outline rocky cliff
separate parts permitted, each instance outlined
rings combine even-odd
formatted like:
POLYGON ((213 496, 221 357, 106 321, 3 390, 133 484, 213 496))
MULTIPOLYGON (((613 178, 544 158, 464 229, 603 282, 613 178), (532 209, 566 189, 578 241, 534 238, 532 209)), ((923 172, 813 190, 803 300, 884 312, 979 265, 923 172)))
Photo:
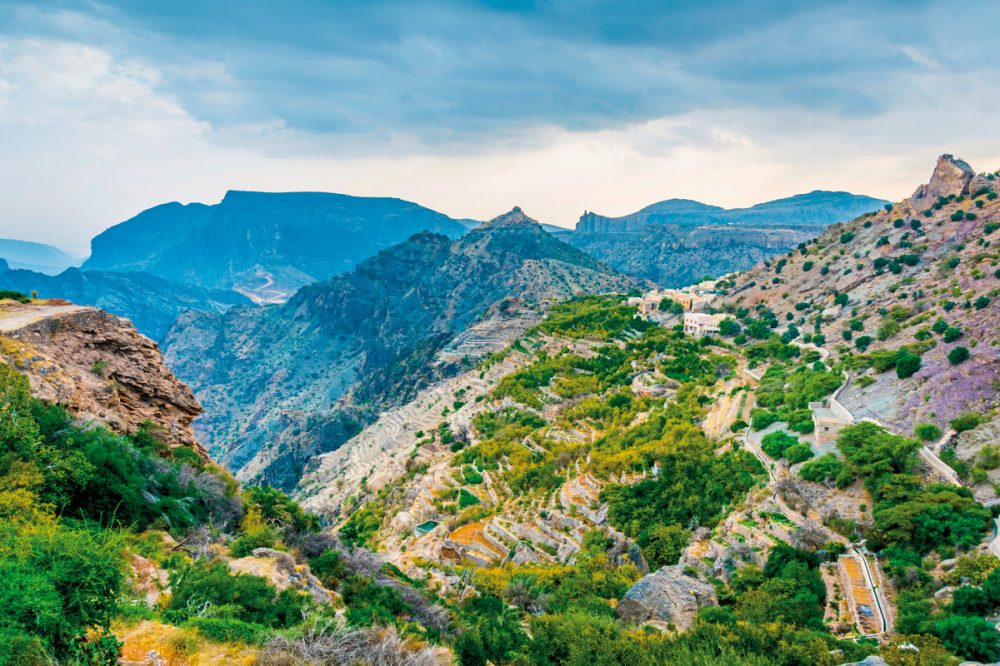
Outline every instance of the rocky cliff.
POLYGON ((821 232, 827 225, 847 220, 882 206, 885 201, 843 192, 816 191, 740 209, 726 209, 689 200, 673 199, 654 204, 634 213, 620 217, 608 217, 589 212, 581 216, 575 231, 560 236, 563 240, 608 263, 620 271, 655 281, 665 286, 676 287, 693 283, 707 275, 716 276, 749 268, 759 261, 783 252, 821 232))
POLYGON ((150 209, 103 232, 92 240, 92 254, 83 267, 96 270, 145 271, 170 280, 216 289, 236 289, 261 302, 283 301, 299 287, 352 269, 359 262, 419 231, 429 231, 457 238, 467 230, 460 222, 411 202, 388 198, 370 198, 324 193, 274 193, 229 191, 218 205, 168 203, 150 209))
POLYGON ((5 302, 0 305, 0 360, 11 365, 28 377, 33 395, 45 401, 61 405, 79 420, 99 422, 120 433, 132 433, 148 422, 152 424, 163 441, 171 446, 189 446, 203 453, 192 431, 192 422, 201 409, 191 390, 179 381, 164 364, 157 345, 137 332, 129 322, 95 308, 67 305, 28 305, 5 302))
POLYGON ((360 264, 356 270, 302 289, 285 305, 262 308, 234 308, 221 315, 190 313, 183 315, 166 340, 166 357, 179 376, 193 386, 207 413, 197 425, 216 457, 223 459, 240 477, 292 488, 313 456, 337 448, 385 408, 404 402, 427 384, 455 373, 461 367, 461 349, 475 347, 479 356, 500 348, 538 319, 536 311, 546 303, 582 293, 629 289, 639 282, 619 275, 598 261, 552 237, 517 208, 453 241, 443 235, 420 233, 360 264), (486 331, 476 342, 459 338, 473 327, 486 331))

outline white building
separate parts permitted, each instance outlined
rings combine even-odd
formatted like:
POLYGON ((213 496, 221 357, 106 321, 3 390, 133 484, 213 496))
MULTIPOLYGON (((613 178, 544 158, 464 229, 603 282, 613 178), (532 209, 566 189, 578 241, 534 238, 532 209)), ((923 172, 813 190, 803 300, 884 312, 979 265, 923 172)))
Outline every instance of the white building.
POLYGON ((697 337, 719 333, 719 326, 725 315, 694 312, 684 312, 684 332, 697 337))

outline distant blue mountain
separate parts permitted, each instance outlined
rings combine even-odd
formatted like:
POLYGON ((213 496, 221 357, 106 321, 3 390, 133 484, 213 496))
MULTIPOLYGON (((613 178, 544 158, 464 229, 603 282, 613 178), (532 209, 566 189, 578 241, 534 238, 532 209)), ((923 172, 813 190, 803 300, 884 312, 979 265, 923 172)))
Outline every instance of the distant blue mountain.
POLYGON ((93 239, 91 256, 83 268, 113 271, 145 271, 167 279, 208 288, 235 289, 258 301, 281 301, 301 286, 353 269, 362 260, 423 230, 456 238, 467 232, 464 223, 414 203, 394 198, 372 198, 313 192, 277 193, 229 191, 218 205, 168 203, 156 206, 105 231, 93 239))
POLYGON ((71 268, 58 275, 53 276, 22 269, 11 269, 5 260, 0 259, 0 289, 15 290, 29 295, 35 291, 39 298, 61 298, 77 304, 99 307, 115 315, 129 319, 141 333, 157 341, 162 341, 171 325, 181 313, 191 310, 220 313, 234 305, 251 305, 250 299, 235 292, 214 290, 172 282, 147 273, 87 271, 71 268))
POLYGON ((9 239, 0 239, 0 258, 5 259, 10 268, 25 269, 53 275, 58 273, 68 268, 79 264, 79 260, 50 245, 34 242, 9 239))
POLYGON ((848 220, 879 208, 889 202, 876 198, 844 192, 815 190, 816 191, 758 204, 750 207, 728 209, 687 199, 670 199, 653 204, 631 214, 618 217, 610 217, 591 212, 582 215, 576 227, 577 233, 638 232, 645 226, 651 224, 670 224, 685 227, 713 225, 736 225, 763 228, 780 227, 790 229, 820 229, 831 224, 848 220))

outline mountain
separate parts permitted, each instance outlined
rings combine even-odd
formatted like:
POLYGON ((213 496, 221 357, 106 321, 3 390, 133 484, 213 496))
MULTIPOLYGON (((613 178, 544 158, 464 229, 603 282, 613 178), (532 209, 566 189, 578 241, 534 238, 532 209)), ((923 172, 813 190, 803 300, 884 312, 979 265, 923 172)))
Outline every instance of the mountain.
POLYGON ((682 199, 672 199, 654 204, 630 215, 614 218, 588 212, 581 217, 573 233, 560 235, 563 240, 608 263, 621 272, 649 279, 665 286, 676 287, 696 282, 706 275, 716 276, 750 268, 757 262, 785 251, 814 236, 831 223, 848 220, 884 205, 885 201, 843 192, 814 191, 745 208, 727 209, 682 199))
POLYGON ((78 265, 79 261, 53 246, 34 242, 6 239, 0 239, 0 259, 5 259, 10 266, 17 269, 25 269, 48 274, 56 274, 72 266, 78 265))
POLYGON ((63 299, 77 304, 95 306, 131 321, 140 332, 156 341, 162 341, 170 327, 181 313, 192 309, 219 313, 232 305, 250 305, 249 299, 233 291, 211 290, 169 281, 147 273, 135 272, 111 272, 70 268, 57 275, 49 275, 27 270, 11 270, 4 260, 0 260, 0 288, 29 294, 36 293, 40 299, 63 299))
POLYGON ((541 306, 580 293, 626 290, 640 284, 552 237, 517 208, 455 239, 423 231, 363 262, 353 271, 301 289, 286 304, 257 308, 237 307, 220 314, 190 312, 182 316, 166 338, 165 353, 172 368, 195 389, 207 412, 198 425, 203 440, 240 478, 292 488, 313 455, 337 448, 386 406, 399 403, 433 380, 456 372, 465 357, 481 357, 508 344, 537 319, 541 306))
POLYGON ((946 154, 939 159, 928 183, 919 187, 911 197, 851 221, 835 225, 798 250, 763 263, 736 278, 722 301, 749 322, 766 310, 769 322, 780 322, 779 332, 788 322, 815 341, 816 335, 855 371, 855 379, 843 391, 839 401, 856 414, 877 420, 898 432, 911 433, 916 425, 930 423, 944 430, 965 414, 977 414, 983 422, 990 420, 998 403, 997 387, 1000 383, 997 326, 1000 316, 1000 276, 991 246, 1000 240, 1000 174, 977 174, 963 161, 946 154))
POLYGON ((583 213, 576 227, 577 233, 634 233, 649 225, 669 224, 684 227, 722 224, 754 227, 819 228, 850 219, 883 206, 886 201, 866 196, 842 192, 816 190, 811 192, 762 203, 746 208, 727 209, 686 199, 671 199, 653 204, 631 214, 619 217, 610 217, 591 212, 583 213))
POLYGON ((282 302, 299 287, 352 269, 358 262, 418 232, 425 230, 456 238, 467 231, 463 223, 413 203, 393 198, 370 198, 314 192, 280 193, 231 191, 216 205, 168 203, 147 210, 99 234, 92 242, 92 254, 83 266, 87 270, 146 271, 167 279, 212 289, 235 289, 260 302, 282 302))

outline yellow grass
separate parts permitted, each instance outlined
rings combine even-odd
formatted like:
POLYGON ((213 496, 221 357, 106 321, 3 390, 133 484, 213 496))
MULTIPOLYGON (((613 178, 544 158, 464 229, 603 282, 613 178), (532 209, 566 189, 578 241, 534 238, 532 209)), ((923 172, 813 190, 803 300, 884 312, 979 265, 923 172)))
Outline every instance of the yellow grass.
POLYGON ((116 625, 111 628, 118 639, 124 642, 122 650, 122 663, 149 664, 150 651, 154 651, 161 661, 157 662, 165 666, 251 666, 255 661, 257 653, 256 649, 248 646, 219 644, 206 640, 193 631, 163 624, 155 621, 144 620, 135 626, 116 625))

